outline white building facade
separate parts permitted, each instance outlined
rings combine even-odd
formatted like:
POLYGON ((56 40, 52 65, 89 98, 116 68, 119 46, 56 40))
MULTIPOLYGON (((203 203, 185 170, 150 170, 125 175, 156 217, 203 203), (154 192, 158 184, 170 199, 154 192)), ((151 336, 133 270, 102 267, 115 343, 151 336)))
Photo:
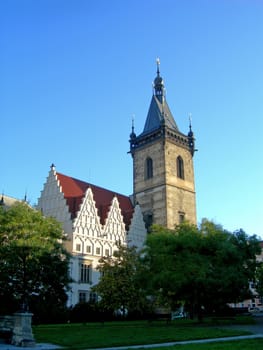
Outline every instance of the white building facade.
POLYGON ((68 306, 73 306, 79 302, 86 302, 92 300, 97 297, 91 292, 91 287, 98 283, 100 275, 96 268, 98 264, 99 260, 102 256, 111 256, 117 248, 119 242, 123 245, 135 246, 139 249, 142 248, 146 238, 146 229, 142 214, 139 205, 133 206, 130 198, 128 197, 62 174, 57 172, 53 163, 51 168, 37 205, 38 209, 42 211, 43 215, 55 217, 61 224, 67 239, 65 244, 67 249, 72 256, 70 264, 70 275, 73 281, 70 287, 70 291, 68 297, 68 306))

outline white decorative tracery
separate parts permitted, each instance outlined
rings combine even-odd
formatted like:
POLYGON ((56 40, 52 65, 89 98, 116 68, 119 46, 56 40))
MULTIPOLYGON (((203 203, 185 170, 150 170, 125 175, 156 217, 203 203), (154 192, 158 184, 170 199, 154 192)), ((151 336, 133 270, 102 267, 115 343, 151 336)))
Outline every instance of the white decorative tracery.
POLYGON ((126 233, 125 226, 121 212, 121 211, 117 197, 115 196, 112 201, 111 205, 105 224, 103 228, 103 236, 107 238, 109 241, 118 242, 120 241, 122 244, 126 242, 126 233))

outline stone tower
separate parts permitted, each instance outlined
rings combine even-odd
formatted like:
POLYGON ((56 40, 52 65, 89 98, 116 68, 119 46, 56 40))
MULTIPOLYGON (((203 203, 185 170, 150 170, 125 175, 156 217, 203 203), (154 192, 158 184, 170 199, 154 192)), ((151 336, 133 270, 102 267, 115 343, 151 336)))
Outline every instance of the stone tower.
POLYGON ((143 132, 137 136, 134 131, 134 125, 132 125, 132 131, 130 135, 130 150, 133 160, 133 188, 134 204, 139 203, 142 209, 145 222, 148 227, 152 224, 158 224, 172 229, 184 219, 196 225, 196 208, 194 179, 193 156, 195 151, 194 138, 190 122, 190 129, 188 135, 183 134, 179 130, 166 101, 164 81, 160 75, 160 63, 157 59, 157 75, 154 81, 153 94, 143 132))

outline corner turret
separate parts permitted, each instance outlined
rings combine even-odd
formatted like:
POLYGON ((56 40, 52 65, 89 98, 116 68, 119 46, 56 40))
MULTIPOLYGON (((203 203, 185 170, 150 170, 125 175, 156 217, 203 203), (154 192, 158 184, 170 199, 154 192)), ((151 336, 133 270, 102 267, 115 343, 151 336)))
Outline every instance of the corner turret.
POLYGON ((188 141, 189 149, 192 156, 194 156, 194 152, 198 150, 196 149, 195 148, 195 141, 194 134, 192 130, 191 120, 191 116, 189 116, 189 124, 188 141))

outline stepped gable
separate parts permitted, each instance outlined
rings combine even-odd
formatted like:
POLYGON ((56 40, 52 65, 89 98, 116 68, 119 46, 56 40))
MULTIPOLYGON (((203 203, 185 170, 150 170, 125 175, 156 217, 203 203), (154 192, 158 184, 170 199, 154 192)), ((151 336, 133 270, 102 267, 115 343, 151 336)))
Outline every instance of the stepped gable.
POLYGON ((131 201, 129 197, 114 192, 94 185, 71 177, 62 174, 57 172, 56 174, 58 179, 71 214, 72 219, 76 218, 77 213, 79 210, 87 189, 91 188, 98 212, 100 218, 101 224, 105 224, 109 209, 111 205, 112 201, 115 196, 117 197, 126 228, 130 225, 131 220, 133 213, 133 207, 131 201))

